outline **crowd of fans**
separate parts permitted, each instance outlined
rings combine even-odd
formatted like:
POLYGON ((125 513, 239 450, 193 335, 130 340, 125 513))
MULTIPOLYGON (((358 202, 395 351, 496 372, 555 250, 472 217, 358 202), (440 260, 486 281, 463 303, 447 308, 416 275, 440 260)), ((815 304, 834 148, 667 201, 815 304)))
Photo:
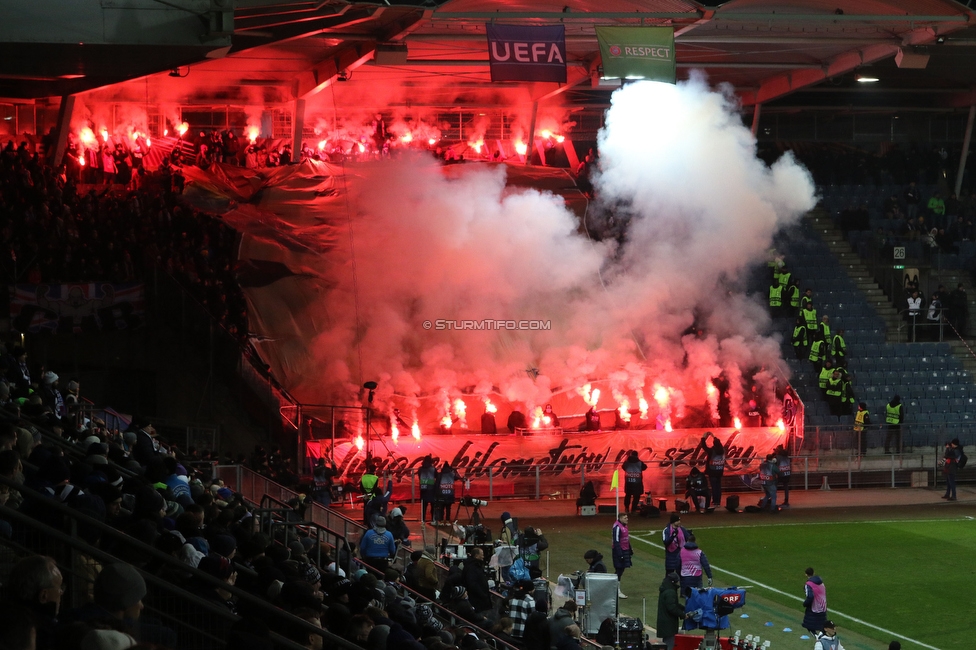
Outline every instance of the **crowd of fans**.
POLYGON ((179 168, 167 164, 147 177, 138 190, 120 191, 117 186, 88 187, 80 193, 77 181, 64 166, 55 171, 24 143, 16 149, 10 141, 0 155, 0 227, 5 245, 0 252, 0 274, 5 284, 108 283, 147 282, 156 268, 172 275, 231 333, 243 337, 247 333, 246 304, 235 276, 236 232, 218 220, 181 204, 173 180, 179 168))

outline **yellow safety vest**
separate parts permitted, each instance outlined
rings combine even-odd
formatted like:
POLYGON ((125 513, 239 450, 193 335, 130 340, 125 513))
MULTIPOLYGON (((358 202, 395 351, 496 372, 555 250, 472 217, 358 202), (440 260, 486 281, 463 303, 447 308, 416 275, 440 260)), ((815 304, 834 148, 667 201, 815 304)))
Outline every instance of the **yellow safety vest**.
POLYGON ((808 356, 809 361, 816 363, 820 361, 821 357, 821 351, 822 343, 819 339, 814 341, 811 345, 810 352, 808 356))
POLYGON ((817 330, 818 326, 817 319, 817 313, 815 309, 804 308, 802 311, 802 315, 806 323, 807 328, 811 330, 817 330))
POLYGON ((864 430, 866 418, 870 415, 868 410, 864 410, 862 411, 858 411, 855 415, 855 420, 854 431, 859 432, 864 430))
POLYGON ((826 393, 827 396, 839 397, 841 394, 841 390, 842 380, 839 378, 835 379, 831 378, 827 380, 826 393))
POLYGON ((889 404, 886 407, 886 424, 900 424, 901 420, 901 414, 902 406, 900 403, 898 406, 894 407, 889 404))
POLYGON ((778 307, 782 305, 782 293, 783 289, 782 286, 770 286, 769 291, 769 305, 772 307, 778 307))
POLYGON ((833 343, 833 349, 836 356, 840 357, 844 357, 846 352, 846 344, 843 337, 838 334, 834 336, 833 343))
POLYGON ((835 369, 825 367, 821 371, 819 377, 819 387, 824 390, 827 386, 827 383, 830 379, 835 369))

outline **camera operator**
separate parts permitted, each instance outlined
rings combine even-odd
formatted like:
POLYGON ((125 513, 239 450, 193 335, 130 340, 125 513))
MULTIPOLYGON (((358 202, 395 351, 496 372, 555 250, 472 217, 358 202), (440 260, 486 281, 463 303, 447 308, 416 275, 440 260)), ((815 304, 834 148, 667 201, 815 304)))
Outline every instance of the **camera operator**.
POLYGON ((489 582, 487 576, 483 550, 476 546, 471 549, 463 563, 462 574, 462 583, 467 591, 469 600, 474 610, 482 616, 487 616, 492 609, 492 605, 489 582))
POLYGON ((518 538, 518 543, 519 551, 533 579, 541 575, 539 567, 541 552, 548 548, 549 544, 542 532, 540 528, 526 527, 523 532, 518 538))
POLYGON ((603 555, 594 549, 589 549, 584 555, 584 559, 588 565, 587 573, 607 573, 607 568, 603 561, 603 555))
POLYGON ((711 496, 706 481, 705 476, 697 467, 693 467, 689 475, 686 479, 686 488, 685 497, 692 501, 696 512, 702 513, 702 503, 700 499, 704 501, 704 510, 707 511, 711 509, 711 496))

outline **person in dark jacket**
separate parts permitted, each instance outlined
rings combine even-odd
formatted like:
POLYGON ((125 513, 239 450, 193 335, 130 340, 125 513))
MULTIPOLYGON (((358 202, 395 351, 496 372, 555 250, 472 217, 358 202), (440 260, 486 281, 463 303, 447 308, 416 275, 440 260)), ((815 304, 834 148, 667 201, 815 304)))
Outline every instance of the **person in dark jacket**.
POLYGON ((802 626, 814 635, 823 629, 824 623, 827 619, 827 602, 825 586, 820 576, 816 575, 813 568, 809 567, 805 571, 806 581, 804 587, 805 597, 803 604, 805 611, 802 626))
POLYGON ((960 442, 957 438, 945 444, 944 457, 941 462, 946 480, 946 490, 945 495, 941 498, 951 501, 955 501, 957 496, 956 487, 956 478, 959 462, 961 457, 960 442))
POLYGON ((462 575, 462 584, 466 588, 469 601, 476 612, 482 613, 493 610, 488 580, 485 569, 484 554, 480 547, 474 546, 463 564, 462 575))
POLYGON ((659 594, 656 629, 658 635, 669 650, 673 650, 675 642, 675 637, 680 627, 679 619, 687 619, 691 614, 685 614, 685 609, 679 601, 678 587, 680 583, 680 577, 676 572, 671 572, 666 575, 659 588, 659 594))
POLYGON ((712 509, 711 497, 705 477, 697 467, 693 467, 689 475, 686 479, 686 491, 685 495, 692 503, 696 512, 708 511, 712 509))
POLYGON ((549 620, 550 632, 550 648, 553 649, 557 647, 562 639, 566 636, 566 628, 575 624, 574 618, 577 608, 575 601, 569 599, 561 607, 557 608, 549 620))
POLYGON ((640 499, 644 492, 643 475, 643 471, 647 469, 647 465, 639 459, 637 450, 631 450, 622 466, 625 477, 625 489, 624 512, 634 512, 638 510, 640 503, 640 499))
POLYGON ((662 532, 662 543, 665 549, 665 568, 667 572, 678 571, 680 567, 680 552, 688 536, 688 531, 680 525, 680 516, 677 512, 670 515, 670 523, 662 532))
POLYGON ((132 458, 144 466, 147 466, 152 459, 158 456, 162 453, 156 436, 156 432, 148 418, 136 415, 133 418, 126 432, 136 432, 136 441, 132 451, 132 458))
POLYGON ((725 458, 725 448, 721 441, 711 432, 706 432, 701 443, 707 457, 705 473, 707 477, 711 491, 711 504, 716 507, 721 506, 722 492, 722 482, 724 474, 725 458))
POLYGON ((587 573, 607 573, 607 569, 605 564, 603 561, 603 555, 594 549, 589 549, 584 555, 584 559, 588 565, 587 573))
POLYGON ((421 507, 421 523, 428 521, 428 506, 432 514, 434 513, 436 496, 437 471, 432 456, 429 454, 423 458, 418 474, 420 485, 421 507))

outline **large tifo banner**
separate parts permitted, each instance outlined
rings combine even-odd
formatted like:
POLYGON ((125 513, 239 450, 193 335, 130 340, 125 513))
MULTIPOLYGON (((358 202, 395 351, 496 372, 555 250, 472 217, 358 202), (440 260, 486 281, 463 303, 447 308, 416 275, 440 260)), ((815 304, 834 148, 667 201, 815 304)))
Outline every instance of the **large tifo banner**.
MULTIPOLYGON (((395 481, 395 497, 400 498, 420 492, 416 484, 416 473, 425 455, 432 455, 439 469, 446 461, 472 483, 470 494, 477 497, 498 496, 533 493, 537 484, 541 495, 576 496, 583 480, 593 481, 600 495, 611 496, 610 484, 614 470, 619 468, 630 450, 637 450, 641 459, 648 467, 644 474, 645 488, 659 495, 669 490, 673 471, 681 491, 692 463, 703 469, 705 456, 700 444, 704 430, 686 429, 670 432, 655 430, 581 432, 524 436, 471 434, 463 436, 429 435, 418 441, 402 436, 397 444, 387 439, 371 441, 372 455, 381 473, 389 473, 395 481)), ((777 428, 711 429, 726 447, 726 475, 756 474, 760 457, 770 453, 777 445, 786 443, 787 435, 777 428)), ((334 450, 330 440, 307 441, 307 455, 312 458, 332 457, 344 480, 357 483, 365 468, 366 451, 355 446, 350 439, 336 440, 334 450)))
POLYGON ((112 284, 108 283, 79 283, 75 284, 19 284, 11 287, 11 321, 15 331, 35 333, 39 332, 74 333, 90 331, 131 329, 143 323, 145 304, 145 292, 143 283, 112 284))
POLYGON ((567 79, 566 65, 565 26, 524 26, 502 25, 487 23, 486 27, 489 55, 491 78, 493 82, 502 81, 529 81, 565 83, 567 79))
POLYGON ((595 27, 601 53, 604 78, 635 79, 644 79, 671 83, 675 83, 676 71, 676 61, 673 29, 669 27, 601 27, 595 27))

